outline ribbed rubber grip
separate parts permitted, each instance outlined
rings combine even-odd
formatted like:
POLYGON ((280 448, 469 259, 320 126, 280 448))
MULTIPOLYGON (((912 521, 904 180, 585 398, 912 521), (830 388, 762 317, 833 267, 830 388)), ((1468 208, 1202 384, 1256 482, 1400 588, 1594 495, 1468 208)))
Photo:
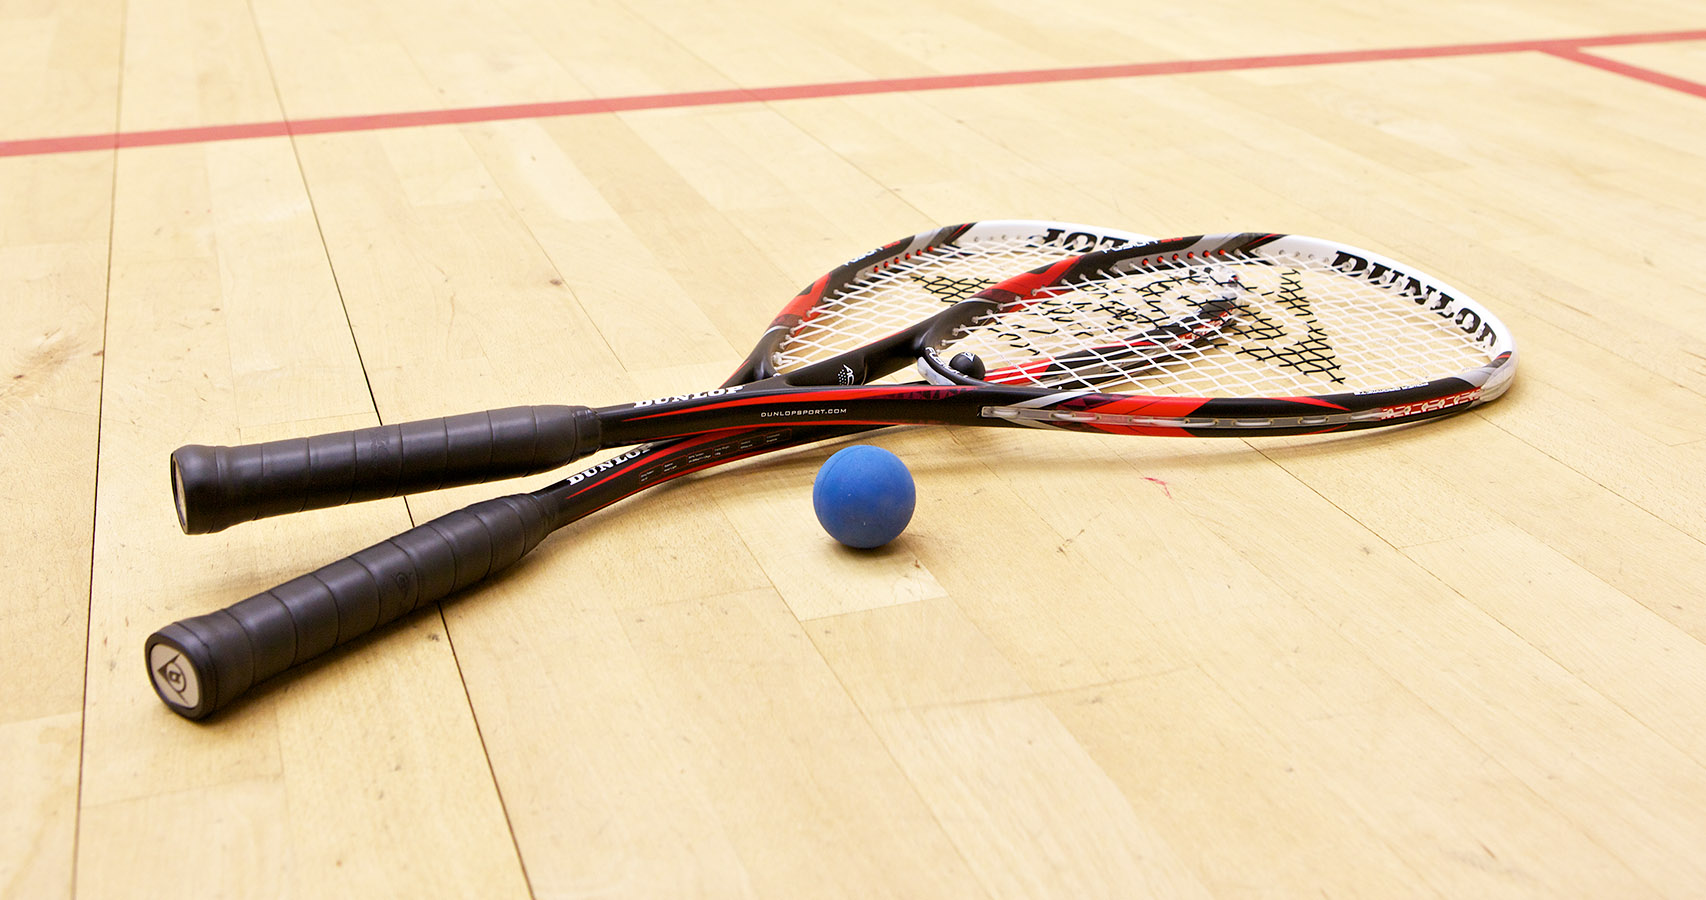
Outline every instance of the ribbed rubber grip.
POLYGON ((308 437, 229 447, 183 446, 171 455, 173 485, 181 527, 188 534, 212 533, 254 519, 548 471, 599 449, 600 427, 590 408, 575 406, 525 406, 308 437))
POLYGON ((163 702, 188 719, 202 719, 233 701, 257 683, 506 568, 528 553, 552 530, 552 517, 544 502, 526 493, 481 502, 431 521, 330 565, 213 613, 181 620, 154 632, 144 646, 150 677, 163 702))

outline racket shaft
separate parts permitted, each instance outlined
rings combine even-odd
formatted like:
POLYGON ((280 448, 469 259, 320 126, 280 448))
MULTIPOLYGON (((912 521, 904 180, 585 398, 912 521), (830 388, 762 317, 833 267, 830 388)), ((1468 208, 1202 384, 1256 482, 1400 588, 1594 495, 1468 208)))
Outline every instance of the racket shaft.
POLYGON ((257 518, 549 471, 598 448, 598 422, 586 409, 565 406, 525 406, 316 436, 229 447, 185 446, 172 453, 173 481, 181 527, 189 534, 211 533, 257 518))
POLYGON ((1454 377, 1405 388, 1307 398, 1150 397, 1012 386, 901 385, 876 387, 760 389, 731 396, 698 396, 616 407, 524 407, 379 428, 236 447, 182 447, 172 455, 180 522, 186 533, 208 533, 257 518, 547 471, 602 449, 729 431, 771 428, 781 425, 846 428, 891 425, 939 425, 1049 428, 1114 434, 1194 437, 1302 434, 1385 426, 1458 412, 1496 396, 1474 381, 1454 377))

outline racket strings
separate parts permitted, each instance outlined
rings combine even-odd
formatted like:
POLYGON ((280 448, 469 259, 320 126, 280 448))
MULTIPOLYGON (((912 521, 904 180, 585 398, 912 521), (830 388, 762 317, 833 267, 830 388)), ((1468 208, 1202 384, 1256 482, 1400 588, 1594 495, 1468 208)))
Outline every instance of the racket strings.
MULTIPOLYGON (((1058 246, 1048 246, 1034 234, 983 238, 927 248, 894 261, 847 284, 818 303, 781 345, 775 363, 778 371, 785 372, 853 350, 900 331, 1012 275, 1058 260, 1063 254, 1058 246)), ((889 380, 916 377, 902 372, 889 380)))
POLYGON ((1154 265, 1140 270, 1093 274, 1083 280, 1043 290, 972 325, 951 341, 941 353, 975 352, 1002 382, 1061 389, 1085 389, 1199 396, 1305 396, 1414 384, 1463 372, 1488 362, 1488 352, 1462 329, 1415 299, 1413 283, 1378 284, 1344 274, 1309 256, 1233 256, 1208 262, 1154 265))

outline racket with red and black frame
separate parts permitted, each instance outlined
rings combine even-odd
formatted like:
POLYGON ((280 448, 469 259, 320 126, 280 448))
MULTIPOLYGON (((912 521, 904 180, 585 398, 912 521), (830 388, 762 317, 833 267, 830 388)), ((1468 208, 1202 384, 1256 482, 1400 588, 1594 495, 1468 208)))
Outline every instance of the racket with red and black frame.
MULTIPOLYGON (((144 651, 155 690, 168 707, 189 718, 202 718, 238 699, 255 684, 506 569, 551 532, 646 488, 702 469, 801 444, 855 434, 875 426, 865 423, 808 424, 787 422, 703 433, 637 447, 540 490, 476 503, 219 611, 168 625, 149 638, 144 651)), ((578 455, 581 412, 565 407, 529 407, 232 448, 185 447, 173 454, 173 483, 181 525, 187 533, 208 533, 260 517, 547 471, 578 455)), ((1059 222, 990 221, 939 229, 889 244, 831 271, 797 295, 767 329, 758 346, 723 388, 763 381, 847 352, 880 335, 899 332, 1008 276, 1077 253, 1147 241, 1130 232, 1059 222)))
POLYGON ((603 448, 777 424, 870 425, 915 424, 1054 428, 1111 433, 1204 437, 1319 433, 1410 423, 1474 407, 1500 396, 1514 377, 1516 353, 1510 334, 1492 313, 1453 287, 1374 253, 1314 238, 1246 233, 1172 239, 1072 258, 1020 275, 910 323, 900 315, 879 315, 876 302, 860 302, 860 317, 835 317, 804 294, 779 315, 741 372, 775 374, 673 397, 607 407, 537 406, 238 447, 184 447, 172 455, 176 494, 185 531, 212 531, 254 517, 550 469, 603 448), (915 365, 932 384, 870 384, 915 365))

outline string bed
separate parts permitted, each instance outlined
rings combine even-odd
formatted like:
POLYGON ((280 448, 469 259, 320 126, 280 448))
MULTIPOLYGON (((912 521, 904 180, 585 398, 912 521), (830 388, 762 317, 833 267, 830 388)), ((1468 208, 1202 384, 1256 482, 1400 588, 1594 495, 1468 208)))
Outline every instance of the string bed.
POLYGON ((1422 383, 1475 368, 1489 361, 1488 348, 1451 319, 1429 311, 1402 280, 1384 284, 1345 275, 1316 258, 1271 253, 1161 266, 1124 274, 1102 274, 1074 284, 1045 289, 964 329, 941 350, 944 357, 962 352, 976 353, 1001 381, 1052 388, 1203 397, 1320 395, 1422 383))

